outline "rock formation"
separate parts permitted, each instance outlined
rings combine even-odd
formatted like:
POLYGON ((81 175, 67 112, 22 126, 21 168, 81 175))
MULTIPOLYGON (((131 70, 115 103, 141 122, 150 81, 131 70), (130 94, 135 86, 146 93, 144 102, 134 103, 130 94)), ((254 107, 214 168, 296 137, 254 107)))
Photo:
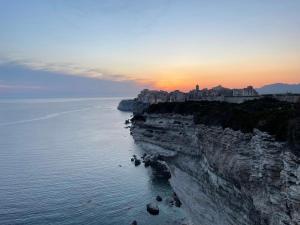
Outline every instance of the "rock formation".
POLYGON ((127 99, 125 100, 121 100, 117 108, 118 110, 128 112, 133 112, 135 114, 142 113, 149 105, 148 103, 144 103, 139 101, 136 99, 127 99))
POLYGON ((133 121, 131 132, 136 143, 143 147, 146 153, 159 155, 166 163, 171 173, 170 183, 195 225, 293 225, 300 224, 300 158, 295 155, 286 142, 278 142, 270 135, 257 129, 250 133, 244 133, 240 131, 213 125, 196 124, 192 115, 182 115, 171 113, 158 114, 154 113, 145 113, 138 119, 133 121))
POLYGON ((159 213, 159 209, 157 204, 154 203, 150 203, 146 205, 146 208, 148 212, 152 215, 158 215, 159 213))

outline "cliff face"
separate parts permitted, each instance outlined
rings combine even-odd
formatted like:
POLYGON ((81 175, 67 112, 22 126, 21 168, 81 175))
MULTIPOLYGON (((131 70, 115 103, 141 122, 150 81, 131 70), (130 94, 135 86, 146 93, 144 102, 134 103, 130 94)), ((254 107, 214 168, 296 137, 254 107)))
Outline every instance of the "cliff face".
POLYGON ((135 104, 136 104, 136 101, 133 99, 124 99, 123 101, 122 99, 118 105, 117 109, 121 111, 130 112, 132 112, 135 104))
POLYGON ((125 100, 122 100, 119 104, 117 108, 119 109, 117 110, 128 112, 133 112, 135 114, 139 114, 143 112, 149 105, 149 104, 141 102, 139 102, 135 99, 129 99, 125 100))
POLYGON ((258 130, 247 134, 227 128, 194 124, 193 116, 183 116, 176 114, 144 114, 142 119, 134 121, 131 131, 135 141, 144 148, 147 153, 158 153, 164 158, 170 170, 172 176, 170 182, 190 216, 195 225, 269 225, 300 224, 300 159, 293 154, 285 143, 276 142, 271 136, 258 130))

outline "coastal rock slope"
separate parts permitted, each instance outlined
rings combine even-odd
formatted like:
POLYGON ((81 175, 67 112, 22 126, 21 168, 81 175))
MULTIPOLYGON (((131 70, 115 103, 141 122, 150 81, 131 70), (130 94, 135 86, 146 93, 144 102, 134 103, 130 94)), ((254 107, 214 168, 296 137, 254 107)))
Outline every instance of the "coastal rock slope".
POLYGON ((149 105, 150 104, 146 103, 140 102, 135 99, 127 99, 120 101, 120 102, 117 108, 118 108, 118 110, 126 112, 133 112, 134 114, 138 114, 143 112, 149 105))
POLYGON ((134 120, 131 132, 136 143, 142 146, 147 153, 158 154, 164 159, 170 169, 171 175, 170 183, 180 199, 195 225, 293 225, 300 224, 300 158, 295 155, 285 142, 275 141, 273 137, 256 129, 251 134, 219 126, 211 126, 195 123, 193 116, 170 113, 159 114, 155 113, 145 113, 134 120))

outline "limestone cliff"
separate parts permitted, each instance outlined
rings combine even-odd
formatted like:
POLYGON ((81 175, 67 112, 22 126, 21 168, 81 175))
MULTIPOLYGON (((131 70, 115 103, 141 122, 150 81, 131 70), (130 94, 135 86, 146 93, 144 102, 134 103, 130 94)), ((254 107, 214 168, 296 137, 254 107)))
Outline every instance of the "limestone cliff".
POLYGON ((134 114, 141 113, 149 106, 149 104, 137 101, 136 99, 124 99, 126 100, 121 100, 117 108, 119 109, 117 110, 128 112, 133 112, 134 114))
POLYGON ((300 158, 293 153, 285 142, 275 141, 272 136, 256 129, 251 133, 247 133, 217 126, 195 124, 193 116, 166 113, 162 114, 149 114, 145 113, 134 121, 131 130, 134 140, 145 149, 146 153, 157 153, 162 156, 170 169, 171 175, 170 183, 185 207, 195 225, 293 225, 300 224, 300 158))

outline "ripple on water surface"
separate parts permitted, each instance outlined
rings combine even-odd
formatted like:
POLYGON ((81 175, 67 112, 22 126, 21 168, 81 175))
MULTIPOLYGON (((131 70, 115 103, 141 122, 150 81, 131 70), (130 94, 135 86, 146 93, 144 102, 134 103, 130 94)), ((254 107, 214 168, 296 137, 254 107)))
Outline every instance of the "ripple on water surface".
POLYGON ((133 142, 128 130, 124 128, 124 121, 129 118, 130 114, 117 111, 116 107, 120 99, 68 99, 0 101, 0 224, 28 224, 32 225, 49 224, 101 224, 105 225, 130 224, 133 220, 137 220, 139 224, 151 225, 166 224, 174 224, 175 220, 182 219, 184 215, 181 209, 170 207, 160 202, 160 216, 151 216, 146 211, 146 204, 155 200, 155 196, 159 194, 164 198, 171 195, 172 191, 168 183, 151 179, 150 171, 142 166, 136 167, 129 161, 132 154, 140 155, 140 149, 133 142))

